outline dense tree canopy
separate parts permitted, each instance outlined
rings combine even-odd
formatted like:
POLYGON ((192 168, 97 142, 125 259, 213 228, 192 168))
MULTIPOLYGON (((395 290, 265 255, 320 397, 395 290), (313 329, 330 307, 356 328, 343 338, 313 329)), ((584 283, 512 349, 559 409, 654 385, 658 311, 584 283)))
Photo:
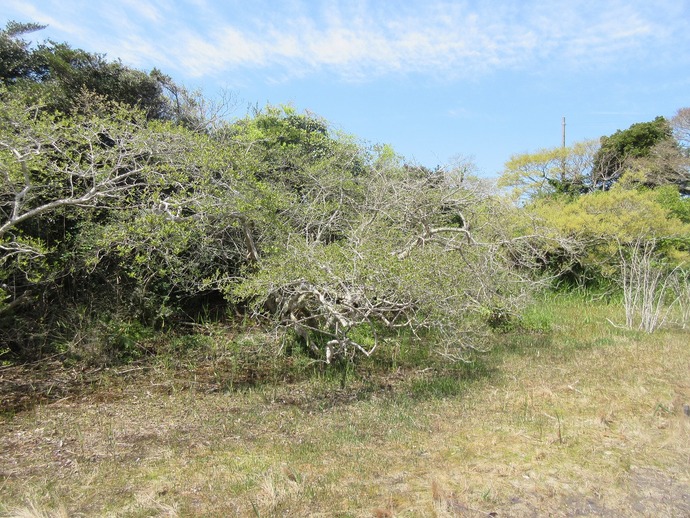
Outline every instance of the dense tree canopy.
POLYGON ((460 356, 470 336, 515 312, 528 293, 531 258, 507 225, 497 225, 499 218, 520 219, 514 208, 491 193, 480 181, 408 165, 387 146, 364 146, 351 136, 334 131, 324 119, 288 106, 259 108, 239 120, 205 124, 193 97, 157 70, 148 75, 63 44, 48 42, 31 47, 20 37, 39 27, 10 24, 2 34, 3 44, 14 60, 3 77, 0 149, 3 179, 0 206, 2 300, 0 312, 4 342, 20 353, 58 344, 85 343, 89 328, 101 322, 133 322, 155 327, 185 324, 208 303, 247 314, 296 333, 316 357, 325 360, 372 352, 379 340, 404 328, 415 335, 432 334, 450 356, 460 356))
POLYGON ((533 291, 550 279, 579 274, 580 279, 613 278, 623 250, 644 239, 652 243, 656 258, 676 267, 689 259, 690 207, 684 194, 688 180, 687 123, 683 109, 670 123, 661 117, 605 138, 512 157, 499 184, 515 188, 519 205, 471 175, 471 163, 447 171, 409 165, 388 146, 368 145, 333 129, 322 117, 287 106, 267 106, 234 120, 221 119, 203 97, 187 91, 157 69, 148 74, 59 42, 29 43, 23 38, 42 27, 11 22, 0 33, 0 339, 10 353, 37 357, 44 350, 78 353, 90 343, 111 343, 114 354, 122 353, 122 338, 132 329, 183 329, 203 314, 236 322, 238 316, 294 334, 315 359, 326 361, 373 353, 381 342, 403 333, 430 341, 445 357, 457 359, 484 333, 513 319, 533 291))
POLYGON ((684 188, 688 175, 687 165, 681 152, 678 143, 673 137, 672 127, 664 117, 658 117, 650 122, 633 124, 626 130, 620 130, 608 137, 602 137, 600 147, 594 158, 593 167, 597 171, 603 187, 607 188, 622 177, 626 172, 633 171, 637 173, 639 182, 649 186, 662 185, 668 183, 674 183, 684 188))
POLYGON ((629 285, 622 281, 630 273, 631 257, 642 260, 638 251, 644 250, 646 265, 661 276, 684 270, 690 258, 690 230, 688 226, 690 163, 687 148, 687 109, 681 109, 671 121, 659 116, 651 122, 638 123, 599 140, 577 143, 571 146, 548 149, 513 156, 507 163, 498 186, 512 188, 513 194, 526 211, 533 214, 561 238, 544 243, 544 271, 554 274, 556 279, 580 286, 604 286, 615 290, 629 285))

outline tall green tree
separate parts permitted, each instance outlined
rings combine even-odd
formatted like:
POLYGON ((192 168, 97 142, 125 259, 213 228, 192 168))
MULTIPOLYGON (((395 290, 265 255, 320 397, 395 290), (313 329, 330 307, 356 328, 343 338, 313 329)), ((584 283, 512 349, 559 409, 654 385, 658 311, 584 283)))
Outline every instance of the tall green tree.
POLYGON ((4 29, 0 31, 0 80, 6 87, 21 79, 31 78, 35 72, 35 65, 30 47, 31 43, 21 38, 25 35, 37 31, 42 30, 45 26, 33 23, 20 23, 11 21, 6 24, 4 29))
POLYGON ((178 112, 165 92, 164 86, 172 88, 172 81, 155 70, 150 74, 126 66, 119 61, 108 61, 104 55, 92 53, 72 47, 66 43, 59 43, 49 40, 34 44, 24 39, 26 35, 46 27, 31 23, 19 23, 10 21, 0 33, 0 80, 6 87, 31 92, 36 100, 40 99, 44 109, 55 112, 71 113, 79 109, 79 102, 83 91, 95 93, 113 101, 142 109, 149 119, 173 119, 178 112))
POLYGON ((684 114, 682 109, 674 119, 673 125, 663 117, 658 117, 652 122, 634 124, 626 130, 621 130, 608 137, 602 137, 599 142, 590 140, 576 143, 571 146, 550 148, 512 156, 506 164, 499 181, 499 187, 511 187, 515 195, 524 200, 546 196, 561 195, 575 196, 591 192, 607 190, 624 179, 628 184, 649 187, 654 187, 671 184, 677 186, 684 195, 690 193, 690 159, 682 140, 686 134, 684 114))
POLYGON ((657 117, 653 121, 633 124, 627 130, 620 130, 608 137, 602 137, 600 148, 594 158, 593 167, 597 176, 597 183, 604 189, 609 188, 627 174, 630 179, 634 179, 639 184, 651 187, 672 183, 683 187, 687 181, 687 167, 678 142, 674 137, 671 125, 665 117, 657 117))

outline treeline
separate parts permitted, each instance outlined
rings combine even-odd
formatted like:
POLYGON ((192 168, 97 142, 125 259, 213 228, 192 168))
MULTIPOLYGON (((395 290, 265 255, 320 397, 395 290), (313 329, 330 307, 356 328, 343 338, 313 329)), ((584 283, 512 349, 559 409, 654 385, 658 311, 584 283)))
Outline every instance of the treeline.
POLYGON ((602 286, 625 292, 621 267, 636 249, 650 254, 651 267, 673 273, 680 293, 689 283, 679 275, 688 252, 688 156, 679 116, 675 126, 661 118, 618 133, 602 141, 512 159, 502 181, 519 189, 517 198, 507 196, 462 168, 433 170, 408 164, 388 146, 368 145, 335 130, 321 117, 285 106, 260 108, 237 120, 224 120, 212 103, 182 87, 157 70, 145 73, 65 44, 48 41, 32 46, 26 38, 41 26, 10 22, 0 34, 0 171, 0 359, 36 359, 59 352, 76 356, 96 343, 109 360, 126 357, 139 338, 153 332, 191 333, 199 319, 214 319, 234 326, 263 324, 290 334, 316 359, 327 361, 373 353, 381 342, 403 335, 426 341, 447 358, 459 358, 488 331, 510 325, 535 291, 547 285, 602 286))
POLYGON ((507 163, 498 185, 512 189, 513 198, 522 202, 524 211, 554 230, 569 247, 556 245, 548 252, 544 270, 552 273, 557 286, 567 289, 595 289, 612 297, 620 297, 625 310, 625 326, 650 332, 672 320, 686 327, 690 313, 690 138, 690 108, 681 108, 670 121, 660 116, 649 122, 641 122, 597 140, 578 142, 568 147, 542 149, 536 152, 513 156, 507 163))

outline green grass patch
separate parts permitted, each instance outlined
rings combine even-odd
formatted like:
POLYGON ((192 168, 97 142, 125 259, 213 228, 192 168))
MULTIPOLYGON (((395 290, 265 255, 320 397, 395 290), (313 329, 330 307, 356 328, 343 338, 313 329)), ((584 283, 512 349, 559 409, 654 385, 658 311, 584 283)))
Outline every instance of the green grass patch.
MULTIPOLYGON (((0 515, 13 516, 26 509, 63 516, 461 516, 472 512, 513 516, 550 515, 554 509, 579 509, 616 516, 684 515, 690 481, 686 468, 690 426, 682 405, 690 403, 686 379, 690 356, 687 331, 672 329, 650 335, 618 329, 609 323, 621 315, 616 307, 602 301, 573 297, 538 301, 520 328, 493 334, 489 352, 468 354, 469 362, 451 363, 422 341, 384 342, 378 352, 383 362, 370 357, 339 365, 318 364, 298 350, 288 351, 271 336, 214 330, 198 338, 179 338, 168 343, 169 364, 163 363, 164 351, 141 362, 81 375, 89 390, 67 390, 31 408, 7 413, 0 423, 0 515), (342 369, 347 369, 347 384, 341 385, 342 369)), ((59 372, 45 368, 42 373, 24 370, 20 378, 42 388, 62 391, 59 372)), ((2 370, 4 383, 13 379, 10 370, 2 370)))

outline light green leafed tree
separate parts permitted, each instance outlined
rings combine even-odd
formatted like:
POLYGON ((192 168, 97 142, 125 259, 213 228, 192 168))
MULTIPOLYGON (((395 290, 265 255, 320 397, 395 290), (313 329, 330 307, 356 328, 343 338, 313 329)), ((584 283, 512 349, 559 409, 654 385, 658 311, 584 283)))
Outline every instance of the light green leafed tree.
POLYGON ((597 141, 582 141, 567 147, 557 147, 539 150, 535 152, 515 155, 507 162, 498 183, 499 187, 512 189, 514 196, 525 199, 561 194, 578 195, 593 189, 595 184, 593 168, 594 158, 598 149, 597 141))
MULTIPOLYGON (((582 282, 610 282, 622 292, 627 326, 637 326, 651 332, 663 323, 668 307, 671 287, 678 284, 678 292, 682 294, 683 287, 674 280, 690 260, 690 226, 684 216, 685 202, 675 186, 668 186, 657 190, 626 188, 625 176, 609 191, 592 193, 573 199, 555 197, 539 200, 528 208, 580 246, 568 254, 571 271, 576 272, 582 282)), ((564 255, 555 248, 549 252, 551 259, 564 255)))

